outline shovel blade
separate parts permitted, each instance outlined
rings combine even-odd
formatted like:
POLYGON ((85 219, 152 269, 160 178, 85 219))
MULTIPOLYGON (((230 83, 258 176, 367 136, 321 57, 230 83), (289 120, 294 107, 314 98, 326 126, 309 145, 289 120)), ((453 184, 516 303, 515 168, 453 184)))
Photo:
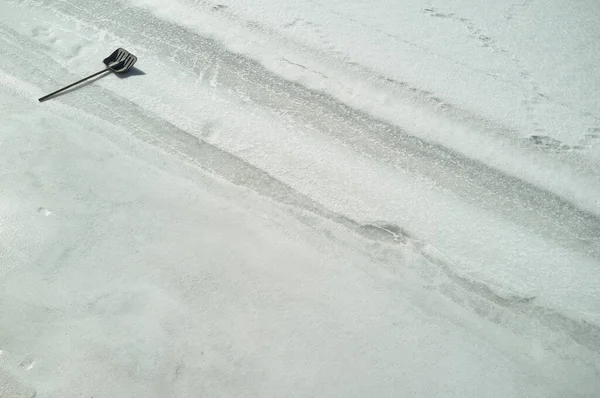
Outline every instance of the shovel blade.
POLYGON ((126 50, 122 48, 118 48, 108 57, 103 60, 103 63, 108 67, 115 73, 122 73, 127 71, 134 65, 137 60, 137 57, 126 50))

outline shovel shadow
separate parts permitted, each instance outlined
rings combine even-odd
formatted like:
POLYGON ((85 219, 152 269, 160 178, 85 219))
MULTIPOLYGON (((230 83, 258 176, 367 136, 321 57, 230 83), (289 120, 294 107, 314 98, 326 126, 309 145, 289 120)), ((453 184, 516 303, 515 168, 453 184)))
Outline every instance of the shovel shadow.
POLYGON ((116 76, 122 79, 135 76, 139 76, 146 75, 144 71, 139 69, 134 66, 127 71, 123 73, 115 73, 116 76))

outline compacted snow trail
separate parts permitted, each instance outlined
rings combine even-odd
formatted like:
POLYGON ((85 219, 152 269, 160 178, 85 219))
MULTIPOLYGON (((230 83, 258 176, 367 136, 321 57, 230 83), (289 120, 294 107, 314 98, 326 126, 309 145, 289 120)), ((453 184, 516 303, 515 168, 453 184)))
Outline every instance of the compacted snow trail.
POLYGON ((534 150, 481 119, 465 119, 465 113, 446 104, 446 113, 408 94, 412 91, 364 66, 347 67, 256 23, 240 21, 226 6, 204 2, 172 2, 163 7, 149 0, 99 2, 34 1, 3 3, 0 20, 2 136, 1 219, 3 223, 0 270, 7 286, 0 294, 0 350, 6 351, 0 373, 24 391, 36 390, 43 396, 132 396, 247 395, 391 396, 402 392, 409 396, 590 396, 599 388, 600 308, 600 186, 594 147, 565 153, 534 150), (102 58, 120 45, 139 55, 138 71, 124 78, 110 75, 39 105, 35 98, 96 70, 102 58), (405 95, 414 105, 393 102, 405 95), (265 55, 271 52, 281 57, 274 63, 265 55), (418 123, 403 123, 412 116, 418 123))

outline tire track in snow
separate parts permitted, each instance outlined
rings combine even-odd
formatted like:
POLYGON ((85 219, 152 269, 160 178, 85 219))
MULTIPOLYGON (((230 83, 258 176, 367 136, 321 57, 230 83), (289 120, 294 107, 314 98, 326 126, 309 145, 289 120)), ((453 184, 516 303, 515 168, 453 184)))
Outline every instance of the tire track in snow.
POLYGON ((76 5, 67 1, 39 0, 31 3, 92 23, 97 29, 110 31, 117 36, 139 44, 152 51, 171 58, 192 75, 199 65, 211 65, 213 79, 218 68, 219 84, 226 88, 241 89, 248 98, 278 114, 285 114, 301 121, 327 135, 337 142, 357 152, 411 173, 425 177, 436 185, 467 202, 492 212, 500 213, 506 218, 562 245, 600 259, 600 216, 579 208, 562 197, 502 172, 478 161, 466 157, 448 148, 410 135, 397 126, 380 120, 338 101, 332 97, 278 77, 255 61, 227 50, 214 40, 196 34, 182 27, 157 18, 148 11, 139 8, 123 7, 108 20, 103 11, 106 5, 92 2, 76 5), (131 28, 143 25, 143 30, 131 28))
MULTIPOLYGON (((156 20, 154 29, 171 29, 201 43, 200 47, 191 49, 145 39, 145 45, 171 55, 184 67, 192 69, 202 63, 202 56, 210 60, 211 68, 221 67, 225 76, 219 77, 219 84, 245 87, 247 93, 256 101, 276 110, 278 101, 297 117, 313 124, 315 114, 320 118, 319 129, 354 147, 359 151, 366 147, 375 156, 380 156, 390 163, 421 174, 430 164, 432 171, 426 175, 434 180, 450 170, 463 186, 468 185, 469 189, 487 190, 490 199, 506 188, 516 199, 515 207, 523 206, 523 202, 533 204, 541 196, 540 206, 588 221, 589 235, 594 233, 593 228, 598 228, 598 221, 595 216, 582 211, 547 192, 434 144, 410 136, 397 127, 380 121, 336 101, 332 98, 281 79, 271 74, 258 64, 239 55, 228 52, 210 40, 186 31, 180 27, 156 20), (262 91, 266 87, 276 98, 267 98, 262 91), (353 132, 344 136, 335 136, 336 130, 353 132), (190 55, 195 50, 202 50, 195 56, 190 55), (462 179, 462 172, 471 179, 462 179), (291 104, 290 98, 300 99, 291 104), (487 185, 488 177, 493 180, 487 185)), ((247 187, 278 202, 305 210, 334 221, 370 239, 406 242, 413 238, 394 225, 364 225, 328 210, 311 199, 242 159, 216 147, 148 112, 134 103, 98 86, 89 88, 89 94, 84 101, 66 100, 85 112, 104 119, 111 115, 110 122, 127 128, 143 140, 166 150, 199 167, 238 185, 247 187)), ((42 70, 38 65, 44 65, 45 48, 3 27, 3 35, 13 35, 13 51, 8 58, 17 61, 18 73, 23 77, 44 85, 64 70, 56 64, 42 70), (18 43, 27 43, 29 58, 24 57, 18 43)), ((502 307, 516 306, 523 312, 522 304, 530 304, 531 298, 516 298, 508 300, 496 295, 487 288, 484 295, 502 307)), ((590 325, 575 328, 580 341, 594 348, 598 339, 586 340, 586 334, 593 337, 598 331, 590 325)), ((469 281, 462 279, 460 285, 480 291, 482 286, 469 287, 469 281)), ((444 269, 452 281, 460 279, 450 269, 444 269)), ((556 228, 553 223, 547 224, 543 219, 536 219, 537 223, 556 228)), ((542 307, 536 307, 541 317, 549 312, 542 307)), ((587 232, 584 224, 575 229, 576 233, 587 232)), ((127 33, 125 26, 117 25, 115 30, 127 33)), ((144 11, 134 10, 134 16, 138 13, 150 17, 144 11)))
MULTIPOLYGON (((502 290, 494 290, 489 286, 462 276, 452 269, 452 262, 429 243, 421 241, 399 226, 382 223, 363 224, 328 210, 308 197, 239 158, 214 146, 202 141, 162 119, 147 114, 142 108, 101 88, 96 88, 93 93, 78 102, 81 110, 104 119, 108 113, 115 118, 111 121, 132 132, 143 141, 159 147, 212 174, 239 186, 245 187, 299 211, 292 211, 301 222, 314 226, 321 224, 320 218, 330 220, 371 241, 381 242, 384 246, 375 246, 363 251, 378 261, 400 260, 409 252, 413 250, 428 260, 429 264, 419 263, 417 268, 409 266, 423 278, 427 289, 438 291, 485 318, 509 328, 519 330, 523 327, 523 319, 534 319, 552 330, 568 334, 578 343, 596 352, 600 352, 600 329, 590 323, 578 321, 537 304, 534 297, 520 297, 516 294, 502 290), (128 110, 125 116, 113 108, 115 103, 128 110), (307 217, 304 211, 314 214, 316 218, 307 217)), ((31 97, 34 93, 13 80, 11 87, 21 88, 20 93, 31 97)), ((22 63, 25 72, 33 72, 37 69, 34 64, 22 63)), ((330 234, 328 238, 337 239, 330 234)))

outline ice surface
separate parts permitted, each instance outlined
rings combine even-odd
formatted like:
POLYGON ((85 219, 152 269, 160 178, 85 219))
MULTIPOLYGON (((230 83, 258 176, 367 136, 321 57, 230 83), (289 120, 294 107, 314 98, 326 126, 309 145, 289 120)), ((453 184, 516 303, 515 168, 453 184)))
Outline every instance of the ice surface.
POLYGON ((597 396, 600 354, 600 217, 597 133, 597 52, 581 50, 595 43, 594 4, 579 3, 568 10, 559 1, 543 12, 537 3, 481 8, 474 2, 297 2, 293 5, 265 0, 255 2, 153 1, 70 2, 39 0, 0 5, 0 279, 0 378, 15 391, 45 397, 106 396, 499 396, 597 396), (121 45, 139 57, 139 72, 124 79, 111 75, 40 105, 35 98, 101 68, 101 59, 121 45))

